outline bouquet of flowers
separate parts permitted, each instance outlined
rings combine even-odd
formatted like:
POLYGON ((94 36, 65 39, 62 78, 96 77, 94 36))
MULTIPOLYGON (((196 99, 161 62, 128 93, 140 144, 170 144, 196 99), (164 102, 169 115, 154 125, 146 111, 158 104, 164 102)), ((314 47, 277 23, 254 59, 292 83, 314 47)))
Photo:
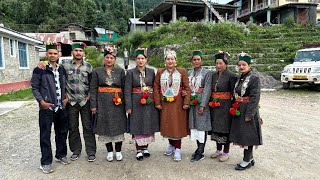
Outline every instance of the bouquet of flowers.
POLYGON ((209 102, 209 106, 213 108, 218 107, 222 106, 221 105, 219 101, 219 98, 212 98, 212 100, 213 101, 209 102))
POLYGON ((122 104, 122 100, 119 96, 118 93, 115 93, 113 100, 113 103, 114 101, 115 105, 119 105, 122 104))
POLYGON ((236 102, 232 104, 232 108, 230 108, 229 112, 232 116, 236 116, 239 117, 240 115, 240 111, 237 109, 239 109, 239 105, 238 102, 236 102))
POLYGON ((201 103, 201 99, 200 99, 198 94, 194 94, 196 95, 192 95, 191 98, 190 105, 193 105, 191 106, 195 105, 194 106, 196 105, 200 103, 201 103))

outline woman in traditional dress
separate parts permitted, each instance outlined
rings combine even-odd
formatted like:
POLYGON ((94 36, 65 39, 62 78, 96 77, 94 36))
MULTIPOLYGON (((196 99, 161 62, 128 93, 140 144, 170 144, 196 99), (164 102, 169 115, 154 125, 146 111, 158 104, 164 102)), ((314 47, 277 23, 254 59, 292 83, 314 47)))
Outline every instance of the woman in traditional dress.
POLYGON ((115 142, 116 160, 120 162, 123 158, 121 151, 122 143, 124 139, 124 134, 127 129, 127 121, 124 103, 123 102, 123 92, 125 81, 125 74, 124 70, 119 68, 115 68, 114 66, 116 58, 116 49, 110 47, 106 47, 104 54, 104 60, 105 64, 103 67, 99 67, 93 70, 92 75, 90 86, 91 105, 91 109, 92 113, 96 114, 97 119, 96 128, 97 134, 99 135, 98 140, 106 143, 106 147, 108 152, 106 157, 107 161, 113 161, 113 147, 112 142, 115 142))
POLYGON ((165 154, 169 156, 174 153, 174 161, 181 161, 181 139, 189 134, 187 109, 189 108, 190 100, 190 88, 188 82, 188 77, 187 73, 185 69, 176 67, 176 51, 167 51, 165 57, 165 68, 160 68, 157 72, 154 84, 154 90, 155 104, 157 109, 161 110, 160 115, 160 129, 161 135, 169 139, 169 146, 165 154), (184 89, 187 94, 183 97, 181 93, 184 89))
POLYGON ((189 114, 189 118, 190 138, 197 141, 197 147, 196 151, 192 155, 191 161, 198 161, 204 159, 205 156, 203 155, 206 141, 207 137, 207 131, 211 131, 211 125, 210 112, 208 107, 209 99, 210 101, 212 75, 210 71, 206 69, 202 68, 202 59, 203 53, 197 50, 192 52, 192 60, 193 70, 188 71, 190 90, 191 88, 191 97, 189 114))
POLYGON ((211 115, 212 130, 211 135, 212 140, 216 141, 216 145, 217 149, 211 158, 218 158, 219 156, 219 161, 223 162, 229 160, 229 151, 230 145, 229 136, 231 124, 232 117, 229 112, 229 110, 232 104, 232 94, 236 80, 237 80, 237 75, 227 69, 228 60, 227 59, 229 55, 227 52, 220 51, 214 55, 215 58, 216 72, 213 73, 212 82, 212 87, 211 85, 212 92, 211 96, 212 98, 210 103, 209 103, 211 115))
POLYGON ((230 114, 232 114, 233 118, 231 126, 230 135, 230 141, 239 146, 244 148, 244 154, 243 161, 234 168, 237 170, 244 170, 253 166, 255 162, 253 158, 253 146, 257 146, 262 145, 261 122, 259 115, 258 105, 260 100, 260 92, 261 86, 259 77, 255 75, 251 72, 251 56, 245 53, 241 53, 237 55, 238 61, 237 65, 241 74, 235 85, 234 92, 235 102, 230 110, 230 114))
POLYGON ((147 59, 147 49, 137 49, 134 54, 136 63, 136 67, 127 71, 125 85, 125 94, 126 110, 130 117, 129 120, 129 131, 133 136, 136 143, 136 148, 137 152, 136 159, 140 161, 145 157, 149 157, 148 145, 154 142, 155 137, 154 133, 159 131, 159 114, 158 110, 154 107, 153 90, 153 85, 155 78, 155 74, 154 70, 146 67, 147 59))

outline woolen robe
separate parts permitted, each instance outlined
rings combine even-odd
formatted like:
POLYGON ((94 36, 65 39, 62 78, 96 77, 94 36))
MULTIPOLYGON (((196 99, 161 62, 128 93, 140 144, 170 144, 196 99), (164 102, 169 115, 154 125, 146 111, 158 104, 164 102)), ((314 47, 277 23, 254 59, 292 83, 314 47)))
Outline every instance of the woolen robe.
POLYGON ((231 142, 244 146, 262 145, 261 121, 260 120, 258 106, 260 99, 260 95, 261 85, 259 77, 250 72, 238 78, 238 84, 235 88, 235 92, 241 97, 242 86, 243 87, 245 79, 249 76, 249 82, 247 83, 247 87, 242 97, 249 97, 249 103, 239 102, 240 117, 233 116, 229 138, 231 142), (251 118, 251 121, 245 123, 245 117, 251 118))
MULTIPOLYGON (((140 77, 140 71, 137 67, 127 71, 125 83, 125 94, 126 110, 131 109, 132 111, 130 118, 130 132, 132 135, 153 134, 156 132, 159 132, 159 111, 155 108, 154 103, 144 105, 140 104, 141 97, 141 93, 134 93, 132 88, 141 88, 140 77)), ((144 83, 149 87, 153 88, 153 84, 155 79, 155 74, 154 70, 149 68, 145 68, 145 74, 144 83)), ((153 92, 149 92, 151 100, 154 98, 153 92)))
POLYGON ((124 89, 125 79, 125 73, 123 69, 117 68, 113 68, 111 74, 113 83, 110 85, 107 84, 106 81, 107 76, 105 67, 99 67, 94 69, 92 73, 92 78, 90 84, 91 108, 97 108, 97 120, 96 129, 98 135, 109 136, 115 136, 120 135, 126 132, 127 126, 127 121, 124 102, 124 93, 122 92, 118 93, 119 97, 121 98, 123 103, 119 105, 115 105, 113 100, 115 93, 113 92, 98 92, 98 88, 100 87, 119 88, 124 89))
MULTIPOLYGON (((212 132, 216 133, 220 133, 227 134, 230 132, 232 117, 229 111, 232 105, 232 101, 231 98, 227 100, 225 99, 219 99, 220 105, 219 107, 213 107, 215 108, 210 107, 211 117, 212 128, 212 132)), ((211 87, 212 93, 217 92, 229 92, 232 97, 233 93, 234 86, 237 80, 237 76, 235 73, 228 71, 230 70, 227 70, 223 71, 219 78, 218 70, 212 74, 212 85, 211 87)), ((211 100, 212 102, 212 97, 211 100)))
POLYGON ((188 81, 188 76, 186 70, 182 68, 175 68, 181 75, 181 81, 180 85, 187 93, 187 95, 183 97, 180 91, 175 101, 171 102, 162 101, 162 97, 160 84, 161 74, 165 71, 165 67, 160 69, 158 69, 155 79, 154 85, 154 89, 155 105, 161 105, 162 109, 160 112, 160 131, 162 136, 170 138, 180 139, 187 136, 189 134, 188 119, 188 114, 187 110, 183 109, 183 105, 189 105, 190 101, 190 89, 188 81))
MULTIPOLYGON (((191 129, 195 129, 199 131, 209 131, 212 129, 211 126, 210 112, 208 104, 210 99, 211 93, 211 87, 212 75, 210 71, 210 70, 202 68, 199 69, 195 71, 192 70, 188 71, 188 74, 189 78, 193 76, 196 78, 196 77, 201 78, 201 84, 200 88, 203 88, 203 92, 200 94, 198 94, 199 98, 201 99, 201 103, 198 104, 194 106, 194 105, 190 106, 189 113, 189 128, 191 129), (201 115, 197 112, 200 107, 204 107, 204 111, 201 115)), ((189 83, 190 83, 190 79, 189 79, 189 83)))

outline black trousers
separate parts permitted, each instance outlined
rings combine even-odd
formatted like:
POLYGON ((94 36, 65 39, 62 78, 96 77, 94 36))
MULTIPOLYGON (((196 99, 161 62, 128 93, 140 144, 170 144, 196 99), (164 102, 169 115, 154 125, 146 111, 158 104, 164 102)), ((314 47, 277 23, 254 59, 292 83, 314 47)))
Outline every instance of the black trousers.
POLYGON ((73 106, 69 103, 67 105, 67 110, 69 117, 69 146, 71 151, 75 154, 80 154, 82 149, 82 145, 81 140, 79 129, 79 114, 80 112, 83 131, 83 135, 85 143, 85 146, 86 152, 88 156, 97 154, 96 153, 96 141, 95 136, 93 133, 91 123, 92 125, 92 114, 90 109, 90 105, 89 100, 85 105, 81 107, 78 103, 73 106))
POLYGON ((39 112, 39 119, 40 137, 40 141, 41 155, 42 153, 41 160, 41 165, 47 165, 52 164, 52 159, 53 159, 52 155, 51 138, 51 133, 52 123, 54 123, 55 137, 56 149, 56 153, 55 157, 59 159, 60 158, 65 157, 67 154, 67 147, 66 142, 68 131, 68 120, 67 116, 66 111, 61 109, 56 112, 55 112, 51 110, 47 110, 41 109, 39 112))
POLYGON ((253 146, 249 146, 248 149, 244 149, 244 156, 243 161, 250 162, 251 159, 253 159, 253 146))

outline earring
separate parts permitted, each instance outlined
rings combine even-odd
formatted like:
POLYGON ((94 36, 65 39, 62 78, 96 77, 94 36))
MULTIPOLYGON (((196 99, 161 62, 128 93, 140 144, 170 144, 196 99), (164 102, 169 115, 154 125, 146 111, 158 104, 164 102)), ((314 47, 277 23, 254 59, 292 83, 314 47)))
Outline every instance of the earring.
POLYGON ((163 65, 166 67, 166 64, 163 65))
POLYGON ((175 64, 175 68, 177 65, 178 64, 175 64))

